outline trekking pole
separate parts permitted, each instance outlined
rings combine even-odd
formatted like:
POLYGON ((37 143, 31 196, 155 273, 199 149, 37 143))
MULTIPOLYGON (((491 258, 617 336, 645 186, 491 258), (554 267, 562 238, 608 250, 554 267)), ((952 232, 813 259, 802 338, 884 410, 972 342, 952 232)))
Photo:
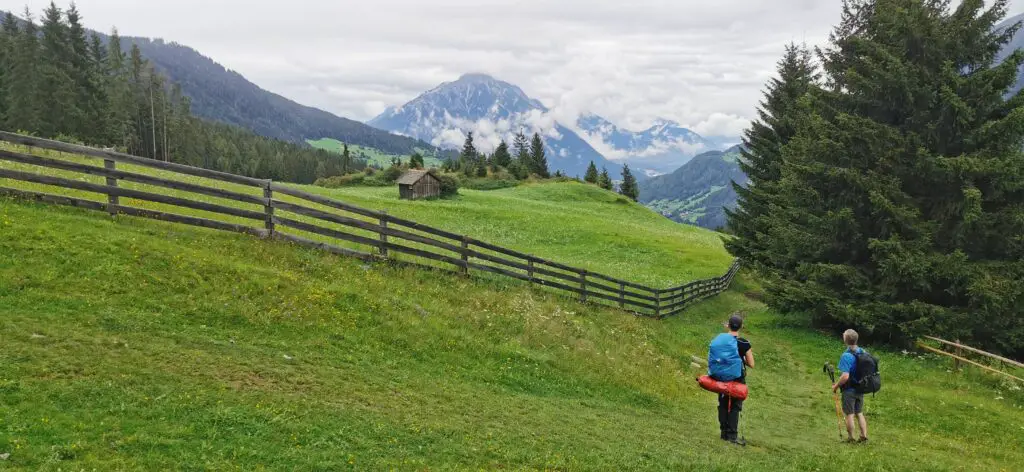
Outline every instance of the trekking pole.
MULTIPOLYGON (((832 393, 838 422, 839 432, 839 437, 842 442, 843 439, 843 423, 844 423, 838 394, 834 391, 832 393)), ((827 373, 831 380, 830 389, 835 383, 835 373, 834 369, 830 364, 826 362, 822 370, 827 373)))

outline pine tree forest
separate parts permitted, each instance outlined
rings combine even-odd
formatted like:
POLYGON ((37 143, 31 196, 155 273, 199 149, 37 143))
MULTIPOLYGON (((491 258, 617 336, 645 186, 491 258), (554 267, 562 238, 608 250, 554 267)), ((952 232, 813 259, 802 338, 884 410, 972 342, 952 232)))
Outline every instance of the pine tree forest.
POLYGON ((316 179, 363 168, 362 162, 344 166, 342 156, 256 135, 240 128, 198 119, 191 114, 189 102, 177 84, 171 83, 144 58, 137 47, 123 42, 115 30, 108 39, 87 33, 82 24, 82 15, 73 4, 64 11, 52 3, 37 19, 27 8, 20 19, 9 13, 0 20, 0 128, 9 131, 103 147, 112 147, 131 154, 255 177, 300 183, 313 183, 316 179))

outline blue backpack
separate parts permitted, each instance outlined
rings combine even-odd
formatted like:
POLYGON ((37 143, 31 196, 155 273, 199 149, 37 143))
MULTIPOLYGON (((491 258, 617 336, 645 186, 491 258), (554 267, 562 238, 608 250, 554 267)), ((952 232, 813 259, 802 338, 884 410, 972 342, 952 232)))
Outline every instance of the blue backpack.
POLYGON ((737 343, 737 338, 727 333, 722 333, 712 340, 709 347, 708 366, 708 375, 717 380, 722 381, 732 381, 742 377, 742 361, 739 355, 737 343))

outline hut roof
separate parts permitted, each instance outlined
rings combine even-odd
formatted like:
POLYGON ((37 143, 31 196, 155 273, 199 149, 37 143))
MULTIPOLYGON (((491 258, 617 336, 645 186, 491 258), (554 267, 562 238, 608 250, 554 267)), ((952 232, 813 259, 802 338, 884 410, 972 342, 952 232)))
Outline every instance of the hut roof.
POLYGON ((398 184, 405 185, 410 185, 414 184, 420 180, 425 176, 429 174, 429 172, 425 170, 410 170, 403 174, 397 181, 398 184))

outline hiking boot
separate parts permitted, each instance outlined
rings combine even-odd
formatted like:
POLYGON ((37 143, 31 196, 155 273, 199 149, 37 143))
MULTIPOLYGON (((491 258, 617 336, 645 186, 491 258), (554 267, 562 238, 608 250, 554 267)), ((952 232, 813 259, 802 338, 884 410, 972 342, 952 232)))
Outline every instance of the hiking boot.
POLYGON ((728 440, 729 442, 737 445, 743 447, 745 447, 747 444, 744 438, 734 438, 728 440))
POLYGON ((866 437, 862 437, 857 440, 857 443, 866 443, 870 440, 866 437))

